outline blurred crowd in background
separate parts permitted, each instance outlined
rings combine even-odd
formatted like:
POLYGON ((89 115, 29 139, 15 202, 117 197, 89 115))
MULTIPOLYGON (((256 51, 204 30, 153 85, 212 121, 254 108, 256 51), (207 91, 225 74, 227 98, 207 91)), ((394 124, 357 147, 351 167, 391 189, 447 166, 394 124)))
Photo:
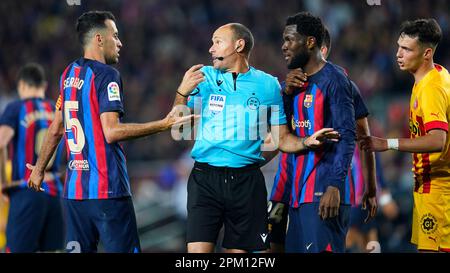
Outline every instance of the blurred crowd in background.
MULTIPOLYGON (((281 52, 282 34, 287 16, 306 10, 321 17, 331 33, 332 45, 329 60, 347 69, 350 77, 357 83, 370 111, 372 134, 382 136, 409 136, 408 121, 409 99, 414 77, 398 69, 395 57, 400 24, 405 20, 432 16, 440 23, 444 37, 435 54, 435 62, 450 69, 450 4, 448 0, 387 1, 345 0, 278 1, 274 0, 229 0, 225 1, 203 0, 102 0, 96 1, 80 0, 80 5, 70 5, 64 0, 29 0, 13 1, 0 1, 0 111, 2 112, 7 103, 16 98, 16 79, 19 68, 27 62, 38 62, 45 67, 49 84, 46 96, 57 99, 59 78, 66 65, 81 56, 81 48, 76 35, 75 21, 82 12, 94 9, 112 11, 116 17, 120 38, 123 44, 120 54, 120 63, 115 67, 120 71, 124 85, 125 121, 142 122, 163 118, 170 110, 176 89, 185 71, 194 64, 201 63, 208 65, 212 62, 208 50, 211 44, 211 35, 216 28, 228 22, 239 22, 249 27, 255 38, 255 47, 250 59, 251 65, 276 76, 282 82, 287 72, 281 52)), ((188 141, 175 142, 167 132, 144 139, 124 143, 131 177, 143 248, 148 251, 184 251, 183 223, 186 201, 186 183, 192 161, 188 155, 192 143, 188 141)), ((386 182, 398 206, 398 211, 382 213, 381 208, 377 223, 382 252, 406 252, 414 249, 409 243, 412 206, 411 154, 388 152, 381 154, 379 167, 383 169, 386 182)), ((264 170, 270 190, 277 163, 275 158, 264 170)))

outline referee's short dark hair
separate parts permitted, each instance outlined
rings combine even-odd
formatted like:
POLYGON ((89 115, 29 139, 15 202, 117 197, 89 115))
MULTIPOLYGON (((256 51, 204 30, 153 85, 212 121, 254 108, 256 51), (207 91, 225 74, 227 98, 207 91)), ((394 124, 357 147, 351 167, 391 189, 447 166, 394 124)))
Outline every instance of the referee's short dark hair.
POLYGON ((249 56, 254 45, 254 39, 252 34, 250 30, 245 26, 239 23, 230 23, 229 25, 234 34, 234 37, 237 41, 238 39, 242 39, 245 41, 245 45, 243 50, 241 51, 248 56, 249 56))
POLYGON ((25 65, 19 70, 18 77, 18 81, 22 81, 27 84, 34 87, 42 87, 46 82, 45 73, 44 68, 40 65, 36 63, 29 63, 25 65))
POLYGON ((413 38, 417 37, 420 44, 427 44, 435 48, 436 48, 438 44, 442 38, 442 32, 440 27, 436 20, 432 18, 426 19, 419 19, 412 21, 406 21, 402 23, 400 30, 400 35, 405 35, 409 36, 413 38))
POLYGON ((301 12, 287 18, 286 22, 286 26, 291 25, 297 25, 297 32, 302 35, 306 36, 310 36, 314 37, 316 41, 316 45, 319 49, 322 45, 323 37, 325 32, 324 27, 320 18, 315 16, 308 12, 301 12))
POLYGON ((105 20, 109 19, 115 22, 116 20, 114 16, 111 12, 107 11, 89 11, 84 13, 79 17, 77 21, 76 28, 78 35, 79 40, 84 47, 86 43, 89 33, 94 29, 99 29, 106 28, 105 20))

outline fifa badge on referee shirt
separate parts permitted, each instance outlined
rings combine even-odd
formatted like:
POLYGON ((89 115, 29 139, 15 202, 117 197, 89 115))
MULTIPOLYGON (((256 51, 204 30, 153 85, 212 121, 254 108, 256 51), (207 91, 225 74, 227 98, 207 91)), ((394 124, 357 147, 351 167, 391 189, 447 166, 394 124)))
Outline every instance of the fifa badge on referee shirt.
POLYGON ((220 95, 211 94, 209 98, 209 110, 214 114, 216 114, 222 112, 225 106, 226 98, 226 96, 220 95))
POLYGON ((305 94, 304 105, 307 109, 308 108, 312 106, 313 99, 313 95, 309 94, 307 94, 306 96, 305 94))

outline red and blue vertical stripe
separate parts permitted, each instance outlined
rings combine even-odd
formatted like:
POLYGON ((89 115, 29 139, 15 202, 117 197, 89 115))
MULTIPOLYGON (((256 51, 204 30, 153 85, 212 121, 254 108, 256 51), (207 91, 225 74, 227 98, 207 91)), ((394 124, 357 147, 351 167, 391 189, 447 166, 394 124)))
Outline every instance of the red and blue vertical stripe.
POLYGON ((78 101, 78 111, 72 110, 62 116, 66 125, 66 118, 78 120, 84 133, 85 145, 80 153, 72 153, 66 141, 71 140, 78 144, 76 126, 66 129, 65 135, 68 159, 69 165, 67 169, 66 182, 64 193, 65 198, 78 200, 91 199, 105 199, 131 195, 127 174, 125 157, 122 149, 118 143, 108 144, 104 136, 100 119, 100 103, 99 92, 107 92, 106 88, 100 91, 99 88, 104 81, 98 77, 95 66, 86 64, 87 60, 82 63, 76 61, 70 65, 63 74, 61 78, 62 111, 66 111, 64 103, 68 101, 78 101), (67 78, 77 78, 84 81, 81 89, 71 86, 64 88, 63 83, 67 78), (79 162, 88 162, 88 168, 73 168, 73 161, 79 162))

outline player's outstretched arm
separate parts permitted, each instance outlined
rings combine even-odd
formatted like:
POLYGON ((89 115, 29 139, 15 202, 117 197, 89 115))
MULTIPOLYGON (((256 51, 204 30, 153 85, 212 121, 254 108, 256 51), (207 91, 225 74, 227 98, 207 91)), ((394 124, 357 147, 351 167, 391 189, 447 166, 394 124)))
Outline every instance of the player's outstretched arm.
POLYGON ((117 142, 146 136, 164 131, 169 129, 173 126, 189 123, 197 116, 191 115, 185 115, 179 116, 179 113, 184 114, 174 108, 172 110, 164 119, 150 122, 137 124, 138 123, 121 123, 119 117, 119 113, 115 112, 103 112, 100 117, 104 135, 106 140, 109 144, 117 142))
POLYGON ((380 138, 372 136, 367 136, 359 138, 360 145, 364 150, 368 151, 383 152, 387 150, 398 150, 403 152, 418 153, 427 153, 440 152, 444 149, 447 135, 446 131, 439 129, 434 129, 429 131, 426 135, 418 137, 411 139, 407 138, 389 139, 380 138))
POLYGON ((295 153, 309 149, 313 149, 318 148, 324 144, 328 140, 337 142, 339 140, 339 136, 338 132, 333 130, 333 128, 323 128, 316 132, 312 135, 308 137, 304 138, 300 138, 290 133, 286 125, 272 125, 271 128, 272 137, 275 144, 281 151, 289 153, 295 153))
MULTIPOLYGON (((378 207, 376 194, 377 190, 376 171, 375 160, 375 156, 374 152, 362 150, 361 153, 361 160, 363 167, 364 183, 365 181, 364 193, 361 202, 363 209, 367 209, 367 216, 364 222, 368 222, 376 216, 377 209, 378 207)), ((363 137, 370 136, 370 131, 367 117, 356 119, 356 133, 358 139, 363 137)))
POLYGON ((45 170, 55 151, 64 133, 62 114, 61 110, 55 110, 55 118, 49 127, 45 137, 35 166, 33 166, 27 162, 27 168, 33 171, 32 172, 28 181, 28 187, 33 189, 36 191, 44 191, 41 187, 42 182, 44 178, 45 170))

